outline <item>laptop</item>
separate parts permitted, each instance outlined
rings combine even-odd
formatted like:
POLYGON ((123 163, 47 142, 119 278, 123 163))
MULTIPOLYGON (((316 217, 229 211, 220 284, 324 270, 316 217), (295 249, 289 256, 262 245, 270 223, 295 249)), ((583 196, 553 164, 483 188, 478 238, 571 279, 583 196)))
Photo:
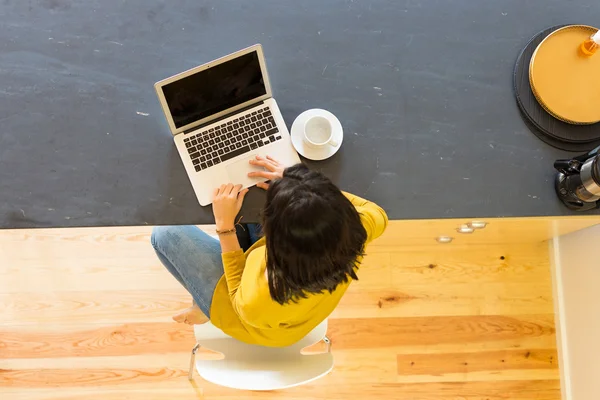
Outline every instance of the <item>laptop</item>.
POLYGON ((257 155, 273 157, 287 167, 301 162, 292 145, 289 133, 277 104, 273 98, 261 44, 258 44, 181 73, 156 83, 155 88, 177 148, 198 200, 203 207, 212 203, 214 189, 225 183, 241 184, 245 188, 265 180, 261 178, 248 178, 247 173, 257 168, 249 164, 249 160, 257 155))

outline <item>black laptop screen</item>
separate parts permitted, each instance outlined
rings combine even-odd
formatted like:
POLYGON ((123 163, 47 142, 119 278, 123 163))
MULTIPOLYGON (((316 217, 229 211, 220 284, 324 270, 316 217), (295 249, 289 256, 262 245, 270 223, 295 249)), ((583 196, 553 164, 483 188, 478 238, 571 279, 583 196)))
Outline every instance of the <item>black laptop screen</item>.
POLYGON ((257 53, 254 51, 166 85, 162 87, 163 93, 172 116, 176 129, 258 97, 266 94, 266 90, 257 53))

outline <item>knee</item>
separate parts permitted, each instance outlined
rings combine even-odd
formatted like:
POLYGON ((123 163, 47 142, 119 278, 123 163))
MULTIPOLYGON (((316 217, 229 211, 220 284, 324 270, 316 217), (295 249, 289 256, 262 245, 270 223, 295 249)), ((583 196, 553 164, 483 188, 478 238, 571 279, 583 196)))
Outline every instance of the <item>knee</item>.
POLYGON ((155 250, 158 250, 158 241, 159 241, 162 234, 161 231, 162 231, 162 227, 154 227, 152 231, 152 232, 150 240, 152 245, 155 250))
POLYGON ((163 248, 168 247, 169 244, 178 240, 176 238, 180 236, 178 231, 179 227, 173 226, 158 226, 154 227, 151 236, 151 243, 155 250, 159 250, 159 248, 163 248))

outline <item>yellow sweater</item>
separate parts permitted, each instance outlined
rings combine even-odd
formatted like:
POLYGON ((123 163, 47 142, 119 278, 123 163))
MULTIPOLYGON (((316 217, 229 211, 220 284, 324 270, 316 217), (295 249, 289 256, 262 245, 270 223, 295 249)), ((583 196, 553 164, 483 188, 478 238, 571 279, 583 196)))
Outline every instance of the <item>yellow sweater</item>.
MULTIPOLYGON (((266 249, 263 237, 245 253, 239 250, 222 254, 225 275, 218 282, 214 293, 211 308, 211 322, 230 336, 247 343, 276 347, 291 345, 305 336, 329 315, 336 307, 351 282, 339 285, 332 294, 327 291, 317 294, 309 294, 308 298, 282 305, 272 300, 270 294, 265 272, 266 266, 266 249)), ((374 203, 348 193, 344 193, 360 214, 362 223, 367 233, 367 243, 380 236, 385 230, 388 220, 385 211, 374 203)))

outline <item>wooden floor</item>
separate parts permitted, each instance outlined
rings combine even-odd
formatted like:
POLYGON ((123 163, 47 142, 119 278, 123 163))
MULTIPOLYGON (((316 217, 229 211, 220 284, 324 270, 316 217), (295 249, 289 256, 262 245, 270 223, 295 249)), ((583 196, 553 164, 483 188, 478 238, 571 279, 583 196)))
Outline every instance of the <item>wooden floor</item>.
POLYGON ((351 399, 355 398, 453 400, 559 400, 560 391, 547 244, 476 246, 437 245, 416 249, 389 245, 390 239, 371 245, 359 276, 329 321, 336 366, 331 374, 309 385, 278 392, 252 393, 220 388, 197 378, 193 385, 186 378, 189 354, 194 342, 191 328, 173 323, 169 316, 188 305, 191 299, 158 262, 149 243, 150 227, 0 231, 0 400, 35 399, 135 400, 140 399, 351 399))

